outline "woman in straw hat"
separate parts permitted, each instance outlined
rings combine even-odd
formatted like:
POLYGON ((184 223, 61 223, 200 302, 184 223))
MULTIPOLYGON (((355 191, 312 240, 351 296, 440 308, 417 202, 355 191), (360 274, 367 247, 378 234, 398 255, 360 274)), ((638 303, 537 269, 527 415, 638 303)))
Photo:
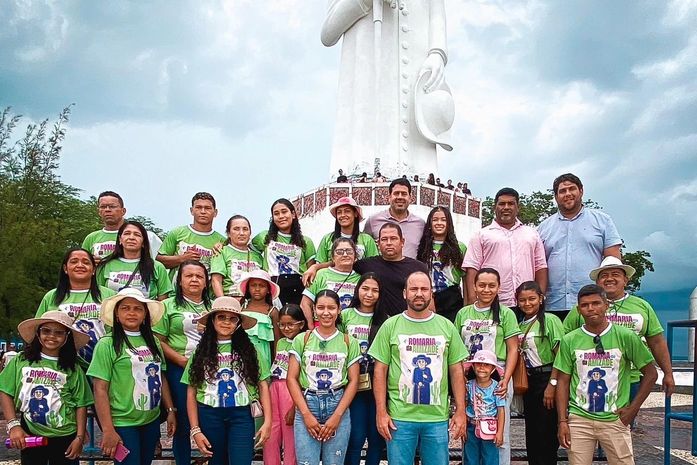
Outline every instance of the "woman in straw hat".
POLYGON ((379 255, 378 249, 374 239, 368 234, 360 232, 360 223, 363 219, 362 209, 352 197, 342 197, 337 200, 337 202, 331 205, 329 210, 331 214, 335 219, 334 231, 327 234, 322 238, 317 249, 317 258, 316 260, 318 264, 329 262, 333 259, 331 251, 334 241, 339 238, 350 238, 356 244, 357 252, 357 259, 366 258, 379 255))
POLYGON ((34 316, 39 319, 46 311, 57 310, 63 312, 75 322, 81 320, 87 325, 92 324, 92 331, 90 341, 78 352, 84 362, 80 364, 86 369, 92 358, 92 353, 97 342, 105 333, 105 328, 100 318, 101 300, 115 294, 111 289, 98 285, 95 275, 96 264, 92 254, 86 250, 79 248, 71 248, 65 253, 59 274, 57 287, 47 292, 44 296, 34 316))
POLYGON ((87 413, 85 408, 94 402, 84 371, 77 364, 77 350, 89 343, 89 336, 72 327, 72 318, 60 311, 48 311, 39 318, 28 319, 19 324, 18 332, 26 342, 24 352, 13 358, 0 375, 0 398, 12 448, 21 449, 21 464, 26 465, 61 464, 77 464, 85 435, 87 413), (26 436, 42 436, 48 439, 48 446, 26 448, 26 436), (21 412, 21 419, 17 419, 16 411, 21 412))
POLYGON ((87 374, 93 378, 95 406, 103 432, 101 447, 104 453, 113 458, 120 443, 131 452, 121 463, 128 465, 149 465, 153 459, 156 445, 160 438, 160 402, 152 402, 152 397, 160 397, 167 412, 167 431, 170 436, 174 433, 176 423, 171 396, 166 378, 160 376, 166 367, 160 344, 153 334, 151 326, 160 320, 164 311, 162 302, 146 299, 138 289, 124 288, 116 295, 104 300, 101 310, 101 319, 108 326, 112 326, 112 333, 100 339, 97 345, 87 374), (149 389, 153 382, 148 375, 149 371, 155 371, 161 388, 156 393, 149 389), (151 370, 153 365, 158 369, 151 370))
POLYGON ((191 436, 203 455, 210 458, 209 465, 249 465, 252 461, 255 447, 262 447, 270 435, 272 420, 269 388, 267 382, 270 377, 269 369, 259 361, 256 349, 245 331, 240 328, 250 317, 243 314, 239 302, 234 297, 224 296, 214 300, 211 310, 199 318, 199 323, 205 327, 200 344, 189 361, 181 381, 188 384, 187 408, 191 429, 191 436), (263 424, 255 434, 254 416, 263 416, 263 424))

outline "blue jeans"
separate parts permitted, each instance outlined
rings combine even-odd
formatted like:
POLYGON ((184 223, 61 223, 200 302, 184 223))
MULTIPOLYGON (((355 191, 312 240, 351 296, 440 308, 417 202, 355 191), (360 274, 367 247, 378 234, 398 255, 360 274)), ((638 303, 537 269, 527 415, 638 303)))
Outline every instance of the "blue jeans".
POLYGON ((152 422, 148 424, 140 426, 124 427, 115 427, 117 434, 121 437, 123 444, 130 452, 123 462, 115 462, 124 465, 150 465, 154 458, 155 449, 157 444, 160 439, 160 423, 158 418, 152 422))
POLYGON ((177 425, 173 440, 173 454, 175 459, 176 465, 190 465, 191 461, 190 428, 186 405, 187 390, 188 386, 180 382, 183 372, 183 368, 173 363, 168 363, 165 373, 167 378, 174 405, 177 409, 176 416, 177 425))
POLYGON ((213 457, 208 461, 208 465, 250 465, 253 459, 254 447, 254 420, 249 406, 239 407, 222 407, 216 408, 198 403, 199 423, 203 433, 211 444, 213 457))
POLYGON ((376 420, 376 410, 374 396, 372 390, 357 393, 350 406, 351 422, 351 429, 346 456, 346 464, 351 465, 359 465, 361 458, 361 451, 367 438, 368 441, 368 447, 364 465, 378 465, 380 461, 381 453, 385 446, 384 440, 377 431, 376 420))
MULTIPOLYGON (((326 441, 322 442, 315 439, 308 432, 300 412, 296 409, 294 424, 294 431, 297 465, 319 465, 321 457, 322 465, 343 465, 348 443, 351 428, 350 411, 344 413, 337 428, 335 436, 326 441)), ((327 393, 315 393, 307 392, 304 397, 310 411, 322 425, 335 411, 345 391, 341 389, 327 393)))
POLYGON ((413 465, 417 445, 419 448, 422 465, 449 465, 449 451, 448 446, 449 440, 448 421, 432 422, 415 422, 392 420, 397 429, 391 432, 392 440, 387 442, 387 457, 390 465, 413 465))
POLYGON ((463 465, 499 465, 499 453, 498 449, 495 445, 493 440, 483 440, 477 437, 475 433, 475 426, 468 423, 467 430, 467 438, 463 450, 463 465))

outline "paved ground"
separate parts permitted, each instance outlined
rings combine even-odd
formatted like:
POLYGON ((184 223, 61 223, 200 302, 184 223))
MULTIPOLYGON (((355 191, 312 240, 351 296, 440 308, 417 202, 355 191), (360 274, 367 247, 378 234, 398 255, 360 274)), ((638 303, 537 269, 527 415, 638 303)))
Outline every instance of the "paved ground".
MULTIPOLYGON (((663 396, 659 393, 652 393, 639 414, 639 426, 633 437, 636 465, 658 465, 663 463, 664 407, 663 396)), ((672 421, 671 465, 680 465, 697 464, 697 458, 691 456, 690 451, 692 424, 672 421)), ((522 420, 514 420, 512 434, 512 444, 514 448, 524 448, 524 424, 522 420)), ((676 394, 672 402, 674 410, 683 411, 691 411, 692 397, 688 395, 676 394)), ((0 465, 19 464, 17 451, 0 448, 0 465)), ((171 461, 154 462, 154 465, 172 465, 171 461)), ((5 432, 5 423, 3 419, 0 423, 0 431, 5 432)), ((169 447, 169 441, 164 441, 163 447, 169 447)), ((527 462, 513 462, 523 464, 527 462)))

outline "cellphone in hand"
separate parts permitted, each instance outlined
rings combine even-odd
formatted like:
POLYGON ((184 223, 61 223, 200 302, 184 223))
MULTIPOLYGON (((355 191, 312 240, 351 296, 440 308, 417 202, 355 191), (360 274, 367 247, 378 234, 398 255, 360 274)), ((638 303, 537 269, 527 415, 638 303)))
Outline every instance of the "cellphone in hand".
POLYGON ((119 443, 116 448, 116 451, 114 457, 117 461, 121 462, 127 457, 130 452, 130 450, 125 447, 122 443, 119 443))

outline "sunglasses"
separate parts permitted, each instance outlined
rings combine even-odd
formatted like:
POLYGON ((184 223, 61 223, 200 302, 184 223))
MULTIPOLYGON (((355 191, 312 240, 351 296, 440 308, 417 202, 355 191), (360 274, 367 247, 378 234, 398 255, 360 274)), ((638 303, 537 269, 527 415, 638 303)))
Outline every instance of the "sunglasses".
POLYGON ((231 315, 226 315, 222 313, 219 313, 215 315, 215 317, 216 321, 221 322, 239 323, 239 319, 237 316, 231 315))
POLYGON ((40 327, 38 333, 42 336, 54 336, 59 338, 66 337, 68 332, 67 330, 59 329, 53 329, 45 327, 40 327))
POLYGON ((605 352, 601 339, 599 335, 595 335, 593 338, 593 341, 595 345, 595 350, 597 354, 604 354, 605 352))

